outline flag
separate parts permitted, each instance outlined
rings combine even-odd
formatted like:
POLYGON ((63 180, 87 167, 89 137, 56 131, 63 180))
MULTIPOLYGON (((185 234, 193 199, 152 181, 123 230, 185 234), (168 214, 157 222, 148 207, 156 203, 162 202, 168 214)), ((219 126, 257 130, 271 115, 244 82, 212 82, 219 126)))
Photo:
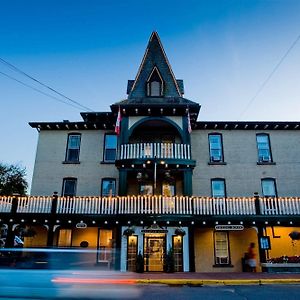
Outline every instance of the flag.
POLYGON ((119 107, 116 123, 115 128, 115 132, 118 136, 120 134, 120 130, 121 120, 122 119, 121 114, 120 105, 119 107))
POLYGON ((188 117, 187 115, 188 121, 188 132, 191 133, 192 131, 190 118, 190 114, 188 110, 188 117))

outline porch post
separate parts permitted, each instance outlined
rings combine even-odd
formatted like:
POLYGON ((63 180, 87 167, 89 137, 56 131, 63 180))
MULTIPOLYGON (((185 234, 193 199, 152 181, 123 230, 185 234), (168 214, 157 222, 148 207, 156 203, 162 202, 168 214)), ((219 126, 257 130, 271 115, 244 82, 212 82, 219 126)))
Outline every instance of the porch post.
POLYGON ((52 247, 53 245, 54 233, 53 229, 54 231, 55 218, 57 206, 58 194, 59 193, 55 192, 54 191, 53 196, 51 210, 51 214, 48 227, 47 243, 47 247, 52 247))
POLYGON ((183 195, 186 196, 192 196, 192 170, 190 169, 188 169, 183 172, 183 195))
POLYGON ((119 169, 119 196, 126 196, 127 194, 127 170, 119 169))
POLYGON ((266 229, 262 226, 258 226, 258 248, 260 259, 260 263, 265 263, 266 261, 266 250, 262 249, 261 248, 260 241, 260 237, 263 237, 264 235, 264 229, 266 229))
POLYGON ((14 240, 15 234, 13 230, 13 226, 16 216, 17 212, 18 202, 17 195, 14 195, 12 200, 11 213, 11 219, 12 221, 7 222, 7 227, 8 225, 7 232, 6 240, 5 244, 5 248, 13 248, 14 246, 14 240))

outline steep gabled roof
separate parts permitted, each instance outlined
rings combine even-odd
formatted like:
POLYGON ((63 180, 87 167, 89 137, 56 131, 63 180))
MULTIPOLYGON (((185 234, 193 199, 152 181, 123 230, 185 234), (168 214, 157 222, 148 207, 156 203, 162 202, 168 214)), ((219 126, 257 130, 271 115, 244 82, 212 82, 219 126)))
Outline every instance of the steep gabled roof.
POLYGON ((164 97, 181 97, 182 95, 181 90, 175 77, 165 52, 164 50, 157 32, 152 32, 142 61, 135 79, 133 83, 131 82, 131 86, 129 91, 128 99, 135 98, 143 97, 147 96, 145 86, 149 77, 151 73, 156 66, 164 82, 164 97))

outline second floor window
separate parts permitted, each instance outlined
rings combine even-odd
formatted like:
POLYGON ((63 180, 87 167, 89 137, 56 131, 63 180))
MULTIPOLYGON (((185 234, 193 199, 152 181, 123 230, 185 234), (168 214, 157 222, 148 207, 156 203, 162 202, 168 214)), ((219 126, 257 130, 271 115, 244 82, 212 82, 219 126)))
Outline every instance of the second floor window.
POLYGON ((262 191, 262 193, 264 197, 277 197, 277 192, 275 179, 271 178, 261 179, 262 191))
POLYGON ((116 194, 116 180, 113 178, 104 178, 106 179, 102 179, 101 194, 101 196, 109 197, 110 196, 115 196, 116 194))
POLYGON ((212 197, 219 197, 223 198, 227 196, 226 195, 225 180, 223 179, 212 179, 211 181, 211 185, 212 197))
POLYGON ((271 162, 272 160, 270 144, 269 135, 267 134, 258 134, 256 135, 258 154, 258 162, 271 162))
POLYGON ((220 134, 210 134, 209 137, 209 144, 210 158, 210 162, 223 162, 223 152, 222 139, 222 135, 220 134))
POLYGON ((104 155, 104 161, 107 162, 114 162, 116 158, 117 140, 117 136, 114 134, 106 134, 105 136, 104 155))
POLYGON ((63 181, 62 196, 67 197, 72 197, 76 195, 77 178, 65 178, 63 181))
POLYGON ((79 134, 69 134, 68 137, 67 146, 65 162, 77 162, 79 161, 80 143, 81 139, 81 135, 79 134))

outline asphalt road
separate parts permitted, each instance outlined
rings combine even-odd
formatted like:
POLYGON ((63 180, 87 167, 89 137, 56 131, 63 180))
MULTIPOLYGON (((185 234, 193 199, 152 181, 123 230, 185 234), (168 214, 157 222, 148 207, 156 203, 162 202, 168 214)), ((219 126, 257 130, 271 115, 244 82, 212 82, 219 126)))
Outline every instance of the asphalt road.
POLYGON ((256 285, 244 286, 214 286, 192 287, 185 286, 181 287, 151 286, 150 285, 142 287, 142 294, 139 296, 144 300, 194 300, 198 299, 213 300, 275 300, 295 300, 300 298, 300 285, 266 285, 260 286, 256 285))
POLYGON ((170 286, 159 284, 137 284, 120 273, 112 272, 78 271, 32 270, 0 269, 0 299, 130 299, 157 300, 161 299, 166 300, 186 300, 203 299, 208 300, 212 299, 231 300, 257 300, 264 299, 277 300, 281 299, 291 300, 300 298, 300 285, 243 285, 237 286, 209 285, 200 287, 178 286, 170 286))

